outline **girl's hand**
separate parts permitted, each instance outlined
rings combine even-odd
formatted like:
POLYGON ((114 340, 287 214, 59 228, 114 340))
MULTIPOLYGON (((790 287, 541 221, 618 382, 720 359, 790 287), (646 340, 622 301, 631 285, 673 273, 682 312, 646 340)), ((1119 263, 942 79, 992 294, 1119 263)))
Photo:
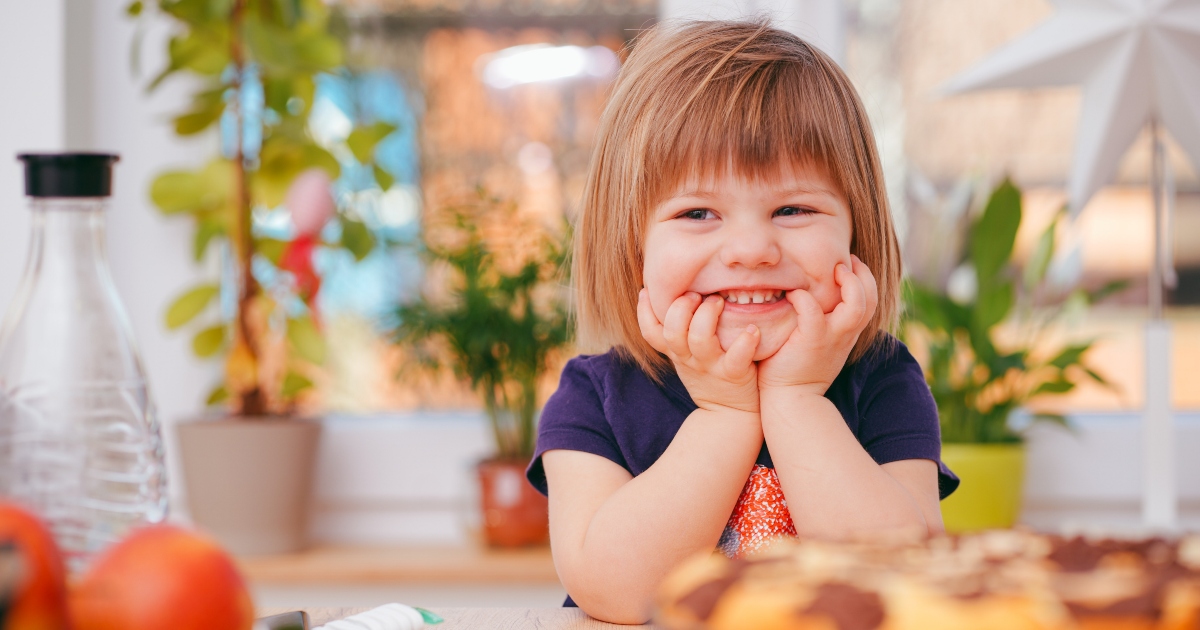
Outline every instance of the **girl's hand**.
POLYGON ((877 284, 869 269, 856 256, 852 256, 853 271, 841 262, 836 267, 834 277, 841 290, 841 301, 830 314, 825 314, 811 294, 803 290, 789 291, 786 297, 796 310, 798 319, 796 328, 777 353, 759 363, 759 386, 764 390, 783 387, 796 388, 819 396, 824 394, 842 369, 859 336, 874 314, 878 301, 877 284))
POLYGON ((652 347, 671 359, 681 380, 697 406, 707 410, 731 409, 758 414, 759 406, 757 367, 752 359, 761 337, 760 330, 752 325, 737 338, 727 351, 723 351, 716 335, 718 320, 725 303, 718 295, 703 300, 696 292, 688 292, 676 299, 669 308, 663 322, 659 322, 650 305, 646 290, 639 292, 638 317, 642 334, 652 347))

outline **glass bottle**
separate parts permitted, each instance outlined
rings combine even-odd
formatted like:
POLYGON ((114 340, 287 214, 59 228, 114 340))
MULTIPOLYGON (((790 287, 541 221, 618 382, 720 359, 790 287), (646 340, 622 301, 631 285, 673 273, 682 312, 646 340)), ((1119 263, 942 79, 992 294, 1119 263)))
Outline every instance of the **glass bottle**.
POLYGON ((30 507, 48 521, 71 569, 78 572, 94 554, 123 536, 133 526, 165 520, 167 505, 163 444, 132 331, 109 270, 105 245, 105 224, 111 188, 111 169, 118 156, 101 154, 28 154, 19 156, 26 168, 26 191, 31 205, 31 237, 24 276, 0 329, 0 495, 30 507))

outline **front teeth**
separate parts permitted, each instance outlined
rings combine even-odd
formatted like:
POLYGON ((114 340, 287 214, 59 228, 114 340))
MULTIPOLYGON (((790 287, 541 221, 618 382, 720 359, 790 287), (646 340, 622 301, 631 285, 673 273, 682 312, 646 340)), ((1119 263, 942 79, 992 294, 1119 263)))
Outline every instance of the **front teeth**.
POLYGON ((753 303, 758 304, 765 303, 769 304, 777 301, 783 298, 784 291, 723 291, 719 293, 727 302, 739 304, 746 304, 753 303))

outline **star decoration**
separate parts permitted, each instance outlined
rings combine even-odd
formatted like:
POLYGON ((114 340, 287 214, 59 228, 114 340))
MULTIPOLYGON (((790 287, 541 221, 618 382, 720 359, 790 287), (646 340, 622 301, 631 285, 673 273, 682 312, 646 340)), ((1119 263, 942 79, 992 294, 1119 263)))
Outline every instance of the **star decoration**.
POLYGON ((1183 148, 1194 166, 1200 169, 1200 0, 1057 0, 1054 15, 949 82, 942 88, 949 93, 998 88, 1025 88, 1083 84, 1083 95, 1074 158, 1068 182, 1068 202, 1073 215, 1081 211, 1093 194, 1113 177, 1124 154, 1146 124, 1157 120, 1183 148))

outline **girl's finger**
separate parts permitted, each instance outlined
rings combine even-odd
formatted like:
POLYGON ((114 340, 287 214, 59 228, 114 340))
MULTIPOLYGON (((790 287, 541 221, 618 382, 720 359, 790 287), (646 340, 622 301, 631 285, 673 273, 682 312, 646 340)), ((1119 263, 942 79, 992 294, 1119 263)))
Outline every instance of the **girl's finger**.
POLYGON ((639 292, 637 310, 639 326, 644 339, 656 350, 665 354, 667 350, 667 345, 663 333, 663 327, 658 321, 649 303, 647 292, 644 288, 639 292))
POLYGON ((786 296, 796 312, 798 317, 797 330, 804 334, 810 334, 818 338, 824 335, 825 329, 825 315, 820 306, 807 290, 797 289, 787 292, 786 296))
POLYGON ((861 279, 852 272, 846 265, 839 263, 835 271, 835 279, 840 286, 842 300, 830 314, 829 319, 832 328, 838 332, 850 332, 858 330, 870 318, 867 314, 867 301, 866 292, 861 279))
POLYGON ((710 295, 702 301, 691 321, 688 333, 688 343, 692 354, 702 361, 709 362, 717 360, 720 356, 722 351, 716 335, 720 314, 723 310, 724 300, 716 295, 710 295))
POLYGON ((731 345, 722 360, 727 375, 735 379, 746 375, 753 365, 753 357, 761 339, 761 333, 757 326, 750 324, 731 345))
POLYGON ((687 337, 691 322, 700 300, 699 294, 688 291, 675 300, 668 309, 663 321, 663 334, 668 348, 678 360, 685 361, 692 356, 688 343, 687 337))
POLYGON ((867 312, 866 319, 869 320, 874 314, 878 306, 878 287, 877 282, 869 268, 856 256, 852 255, 853 271, 863 284, 864 289, 867 299, 867 312))

